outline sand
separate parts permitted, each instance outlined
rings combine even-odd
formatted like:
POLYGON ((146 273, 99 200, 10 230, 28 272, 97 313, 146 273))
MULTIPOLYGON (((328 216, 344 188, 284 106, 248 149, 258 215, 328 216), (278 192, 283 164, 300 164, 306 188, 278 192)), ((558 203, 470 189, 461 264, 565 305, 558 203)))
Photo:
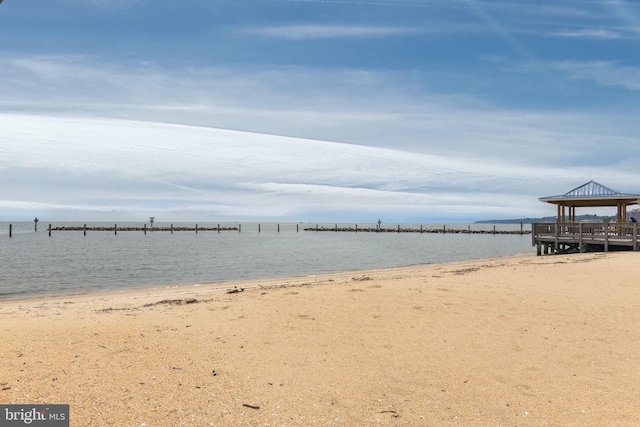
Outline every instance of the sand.
POLYGON ((116 293, 0 302, 0 403, 69 403, 72 426, 215 426, 238 425, 363 426, 386 425, 447 426, 640 426, 640 252, 542 256, 523 256, 441 265, 219 285, 178 287, 116 293), (227 294, 235 286, 245 291, 227 294))

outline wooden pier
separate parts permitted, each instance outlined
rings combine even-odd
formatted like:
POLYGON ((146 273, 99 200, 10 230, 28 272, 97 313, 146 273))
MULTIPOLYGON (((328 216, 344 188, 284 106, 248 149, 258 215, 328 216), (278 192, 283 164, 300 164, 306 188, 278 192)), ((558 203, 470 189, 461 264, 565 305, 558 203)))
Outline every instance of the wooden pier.
POLYGON ((532 223, 532 245, 537 247, 537 255, 552 253, 583 252, 601 251, 605 252, 619 250, 629 250, 636 251, 640 250, 638 239, 638 222, 615 222, 612 223, 532 223))

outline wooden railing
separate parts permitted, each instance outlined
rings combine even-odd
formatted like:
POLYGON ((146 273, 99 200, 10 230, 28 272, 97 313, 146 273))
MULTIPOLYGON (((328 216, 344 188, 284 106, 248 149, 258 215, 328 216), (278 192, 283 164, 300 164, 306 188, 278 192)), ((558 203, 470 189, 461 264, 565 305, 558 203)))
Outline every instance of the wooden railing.
POLYGON ((606 252, 612 247, 630 247, 635 251, 639 250, 638 241, 638 223, 629 223, 532 223, 532 244, 538 247, 539 255, 542 245, 546 250, 559 251, 577 249, 583 251, 590 247, 602 248, 606 252))

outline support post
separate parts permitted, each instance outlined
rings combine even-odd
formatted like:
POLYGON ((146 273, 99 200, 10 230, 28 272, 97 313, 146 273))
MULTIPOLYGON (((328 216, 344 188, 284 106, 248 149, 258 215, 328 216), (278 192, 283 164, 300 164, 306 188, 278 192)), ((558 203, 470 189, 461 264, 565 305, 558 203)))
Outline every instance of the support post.
POLYGON ((605 223, 604 228, 604 252, 608 252, 609 246, 609 224, 607 223, 605 223))
POLYGON ((86 236, 87 230, 87 226, 88 225, 84 224, 83 229, 83 235, 86 236))
POLYGON ((261 226, 262 225, 258 224, 258 231, 260 234, 261 230, 261 226))
POLYGON ((49 222, 48 229, 48 235, 51 236, 51 234, 52 228, 50 223, 49 222))
POLYGON ((146 235, 147 231, 147 227, 146 222, 143 227, 144 235, 146 235))
POLYGON ((220 233, 220 224, 218 224, 217 229, 218 233, 220 233))
POLYGON ((12 224, 9 224, 9 236, 11 239, 12 235, 12 224))
POLYGON ((195 225, 195 231, 197 235, 198 232, 198 224, 195 225))
POLYGON ((541 256, 542 254, 542 248, 540 243, 537 243, 536 246, 537 256, 541 256))
POLYGON ((535 245, 536 243, 536 223, 533 223, 531 224, 532 230, 531 236, 532 240, 532 245, 535 245))
POLYGON ((117 224, 115 224, 114 227, 114 234, 117 235, 117 224))
POLYGON ((579 233, 579 248, 581 253, 587 252, 586 251, 583 241, 583 223, 579 223, 578 227, 579 233))
POLYGON ((638 251, 638 224, 639 223, 635 222, 633 224, 633 249, 634 251, 638 251))
POLYGON ((171 224, 170 227, 171 234, 173 234, 174 229, 173 228, 173 224, 171 224))

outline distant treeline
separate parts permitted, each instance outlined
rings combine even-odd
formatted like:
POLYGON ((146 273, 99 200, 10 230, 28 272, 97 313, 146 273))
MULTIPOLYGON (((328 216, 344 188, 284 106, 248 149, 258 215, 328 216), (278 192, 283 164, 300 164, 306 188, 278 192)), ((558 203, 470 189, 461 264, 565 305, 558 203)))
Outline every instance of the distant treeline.
MULTIPOLYGON (((555 216, 548 216, 550 217, 532 218, 509 219, 495 220, 484 220, 474 222, 480 224, 517 224, 524 223, 522 224, 541 223, 555 223, 557 219, 555 216)), ((577 221, 609 221, 613 218, 610 216, 602 216, 591 214, 592 215, 586 214, 588 215, 579 215, 575 217, 577 221)))

